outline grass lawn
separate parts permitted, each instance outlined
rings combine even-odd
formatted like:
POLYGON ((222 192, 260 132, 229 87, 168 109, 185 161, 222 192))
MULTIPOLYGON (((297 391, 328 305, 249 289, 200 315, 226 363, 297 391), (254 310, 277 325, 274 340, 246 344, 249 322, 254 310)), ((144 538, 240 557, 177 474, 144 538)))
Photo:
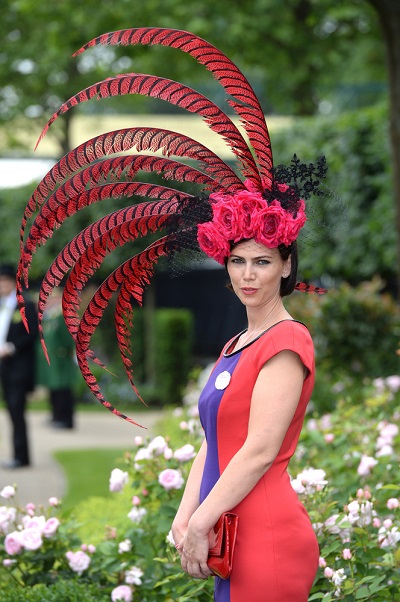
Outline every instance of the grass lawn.
POLYGON ((54 456, 64 471, 68 485, 67 492, 63 499, 63 508, 67 510, 74 508, 78 503, 90 497, 96 496, 101 497, 111 497, 109 490, 109 479, 112 468, 119 468, 124 469, 125 464, 123 458, 125 450, 121 449, 102 449, 63 450, 55 452, 54 456))

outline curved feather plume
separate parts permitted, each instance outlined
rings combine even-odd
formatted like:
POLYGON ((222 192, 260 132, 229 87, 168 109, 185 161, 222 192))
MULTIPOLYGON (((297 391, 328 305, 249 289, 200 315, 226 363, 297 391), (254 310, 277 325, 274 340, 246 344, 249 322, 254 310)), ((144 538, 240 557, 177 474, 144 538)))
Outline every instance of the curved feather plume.
POLYGON ((273 165, 271 143, 263 112, 258 99, 254 91, 246 78, 240 70, 229 58, 213 45, 192 33, 181 30, 151 27, 152 28, 133 28, 106 33, 93 39, 79 49, 73 56, 78 56, 88 48, 98 45, 161 45, 177 49, 190 55, 209 70, 216 80, 220 82, 226 92, 241 103, 253 109, 246 114, 240 112, 238 103, 230 103, 233 108, 243 119, 243 126, 249 137, 250 142, 255 150, 260 169, 263 188, 271 189, 272 183, 272 169, 273 165), (263 150, 260 155, 260 140, 263 150))
MULTIPOLYGON (((92 298, 82 316, 79 326, 76 339, 77 345, 77 360, 82 373, 91 391, 100 402, 110 411, 118 416, 136 424, 132 419, 122 414, 117 410, 104 398, 96 379, 89 367, 87 356, 92 334, 100 321, 112 295, 118 290, 123 283, 130 279, 134 279, 131 292, 141 298, 138 291, 149 282, 154 269, 154 265, 160 257, 166 254, 166 245, 169 239, 168 235, 151 245, 141 253, 126 261, 113 272, 102 284, 92 298)), ((131 385, 139 398, 141 397, 132 379, 130 378, 131 385)))
MULTIPOLYGON (((82 198, 100 182, 104 182, 108 176, 112 180, 118 180, 123 174, 126 179, 133 178, 140 170, 151 172, 162 173, 164 178, 203 184, 203 185, 211 189, 217 185, 210 177, 198 170, 183 163, 160 157, 145 155, 130 156, 120 156, 98 162, 84 169, 68 180, 53 193, 44 204, 31 228, 28 238, 20 257, 19 274, 22 271, 25 278, 34 253, 39 245, 44 243, 52 235, 54 228, 60 225, 58 208, 67 204, 69 200, 82 198), (54 221, 48 228, 48 223, 52 214, 54 221)), ((129 191, 125 196, 130 196, 129 191)))
POLYGON ((261 179, 256 165, 248 146, 237 128, 231 120, 217 105, 195 90, 178 82, 164 78, 140 73, 129 73, 107 78, 84 89, 64 103, 60 107, 47 122, 38 140, 38 144, 57 117, 80 103, 88 101, 93 98, 100 99, 128 94, 138 94, 161 99, 195 114, 201 115, 211 130, 219 134, 242 164, 243 175, 252 181, 257 188, 262 191, 261 179))
MULTIPOLYGON (((105 399, 89 366, 90 359, 105 367, 96 357, 90 346, 92 334, 99 323, 112 295, 116 292, 115 327, 120 354, 131 386, 141 400, 134 382, 129 339, 133 316, 132 299, 141 304, 144 287, 149 283, 154 271, 154 263, 173 248, 174 234, 167 235, 119 266, 99 287, 80 318, 81 301, 80 294, 86 284, 99 268, 107 255, 117 248, 164 227, 171 216, 184 219, 186 207, 181 201, 196 202, 191 195, 168 187, 133 181, 139 170, 158 173, 168 180, 197 183, 208 192, 217 190, 232 194, 245 188, 241 178, 216 154, 188 136, 164 129, 137 127, 113 131, 95 137, 65 155, 46 175, 36 188, 26 206, 21 225, 21 252, 17 280, 17 297, 25 323, 22 290, 23 283, 28 287, 28 277, 33 255, 39 246, 45 243, 65 220, 84 207, 103 200, 144 196, 155 200, 117 210, 89 225, 72 239, 57 256, 44 277, 39 296, 39 328, 45 353, 42 324, 43 313, 49 293, 67 276, 63 297, 63 315, 70 332, 75 341, 79 366, 91 391, 111 412, 134 423, 117 410, 105 399), (162 152, 164 157, 144 155, 109 157, 133 149, 139 153, 143 151, 162 152), (195 159, 198 169, 165 157, 171 157, 195 159), (25 239, 28 220, 37 213, 34 220, 25 239)), ((202 117, 206 124, 226 142, 239 162, 242 177, 249 179, 258 191, 272 188, 272 155, 268 131, 260 104, 248 81, 237 67, 222 53, 209 43, 185 31, 155 28, 137 28, 104 35, 90 42, 75 54, 97 44, 160 44, 178 49, 189 54, 207 68, 232 98, 228 102, 240 119, 255 155, 232 120, 216 105, 200 93, 180 83, 157 76, 135 73, 117 75, 92 85, 70 98, 48 121, 39 137, 38 144, 56 118, 74 106, 92 99, 128 94, 138 94, 161 99, 202 117)), ((175 223, 170 221, 169 227, 175 228, 175 223)), ((179 218, 176 227, 181 228, 179 218)))
MULTIPOLYGON (((136 205, 113 212, 95 222, 83 230, 69 242, 57 256, 43 278, 39 294, 38 307, 38 315, 39 333, 43 350, 48 360, 47 350, 44 339, 42 321, 47 300, 54 288, 58 286, 66 275, 74 266, 79 259, 84 257, 84 252, 102 236, 109 236, 113 238, 114 227, 130 223, 131 242, 138 236, 145 236, 149 230, 154 232, 154 222, 149 221, 150 216, 167 215, 173 212, 177 204, 176 201, 155 201, 136 205)), ((78 314, 75 313, 73 322, 69 319, 67 325, 71 335, 75 339, 78 314)), ((82 286, 86 283, 88 278, 82 279, 82 286)), ((78 303, 78 298, 74 297, 74 302, 78 303)), ((159 221, 158 226, 162 224, 163 220, 159 221)), ((112 247, 108 246, 109 252, 112 247)))
POLYGON ((31 228, 28 239, 23 252, 20 257, 20 261, 16 281, 16 294, 22 317, 25 323, 24 301, 22 291, 22 277, 28 272, 32 256, 32 249, 36 248, 37 244, 44 244, 46 240, 52 236, 54 229, 66 219, 87 206, 105 199, 127 197, 135 195, 168 200, 177 200, 191 196, 186 193, 162 186, 139 182, 129 182, 127 183, 116 183, 99 186, 68 199, 62 205, 55 201, 54 211, 50 200, 42 207, 31 228))
POLYGON ((107 155, 128 151, 134 148, 139 152, 148 150, 155 152, 161 150, 164 155, 190 158, 197 160, 208 175, 216 180, 219 185, 232 192, 242 189, 243 185, 240 179, 233 170, 212 151, 188 136, 165 129, 146 127, 138 127, 111 131, 93 138, 83 143, 60 159, 49 171, 38 185, 28 201, 22 220, 20 233, 22 247, 27 220, 43 205, 48 195, 68 177, 85 166, 107 155))

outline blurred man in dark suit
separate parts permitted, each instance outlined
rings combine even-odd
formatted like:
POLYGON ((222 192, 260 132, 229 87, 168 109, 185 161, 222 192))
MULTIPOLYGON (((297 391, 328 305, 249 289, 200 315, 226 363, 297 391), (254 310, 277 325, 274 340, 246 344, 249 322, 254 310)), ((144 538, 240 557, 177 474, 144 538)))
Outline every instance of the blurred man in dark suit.
POLYGON ((0 269, 0 379, 3 391, 3 396, 12 422, 14 457, 8 462, 3 463, 4 468, 14 468, 29 466, 30 462, 25 414, 26 398, 28 392, 33 390, 34 384, 34 362, 35 342, 38 332, 37 314, 33 302, 26 301, 26 312, 29 328, 29 333, 26 331, 17 307, 15 288, 15 279, 16 273, 14 267, 8 264, 1 264, 0 269))

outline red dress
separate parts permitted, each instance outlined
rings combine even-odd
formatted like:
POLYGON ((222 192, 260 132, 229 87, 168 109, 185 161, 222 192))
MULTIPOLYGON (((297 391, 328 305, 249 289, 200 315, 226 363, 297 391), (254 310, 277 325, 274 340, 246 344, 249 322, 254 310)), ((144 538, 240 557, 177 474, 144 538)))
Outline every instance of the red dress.
POLYGON ((287 470, 288 463, 296 448, 308 403, 314 384, 314 348, 309 332, 303 324, 292 320, 284 320, 270 328, 256 339, 237 351, 231 352, 238 337, 227 344, 215 366, 199 400, 199 410, 207 441, 207 454, 201 486, 200 501, 204 500, 233 456, 242 446, 246 440, 252 392, 260 370, 271 357, 284 350, 291 350, 298 354, 308 371, 297 408, 277 456, 272 465, 249 494, 232 511, 239 515, 238 533, 232 575, 227 581, 215 577, 215 602, 306 602, 318 567, 319 552, 317 540, 307 513, 292 487, 287 470))

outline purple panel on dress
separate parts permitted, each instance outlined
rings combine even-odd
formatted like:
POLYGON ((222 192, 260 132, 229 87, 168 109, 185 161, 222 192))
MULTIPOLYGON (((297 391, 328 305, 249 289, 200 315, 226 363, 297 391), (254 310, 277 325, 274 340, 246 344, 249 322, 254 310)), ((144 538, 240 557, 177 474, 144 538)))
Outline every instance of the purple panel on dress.
POLYGON ((217 418, 220 405, 226 387, 228 383, 220 375, 226 372, 231 376, 237 364, 241 354, 237 353, 229 357, 222 357, 216 365, 206 385, 203 390, 199 399, 199 413, 202 425, 206 434, 207 444, 207 454, 201 486, 200 493, 200 502, 202 502, 211 490, 217 481, 220 475, 219 466, 217 434, 217 418), (220 389, 216 387, 216 381, 222 383, 218 386, 225 387, 220 389))

